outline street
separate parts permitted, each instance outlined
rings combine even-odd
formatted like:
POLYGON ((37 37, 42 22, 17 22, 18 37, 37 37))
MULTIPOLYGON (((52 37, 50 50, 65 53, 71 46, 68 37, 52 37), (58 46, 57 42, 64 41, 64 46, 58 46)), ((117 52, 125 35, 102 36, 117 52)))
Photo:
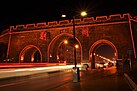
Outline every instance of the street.
POLYGON ((53 90, 49 90, 52 91, 64 91, 65 88, 65 91, 132 91, 130 87, 122 74, 117 74, 116 68, 115 67, 111 67, 109 68, 94 70, 90 70, 83 72, 81 72, 82 77, 81 78, 81 82, 77 83, 71 83, 73 82, 68 83, 63 86, 57 88, 53 90))
POLYGON ((67 83, 66 82, 71 80, 72 78, 73 77, 71 72, 69 71, 71 70, 67 70, 63 72, 59 72, 51 73, 53 72, 49 73, 51 72, 46 73, 34 74, 33 75, 14 78, 1 79, 0 84, 0 91, 45 91, 51 89, 49 88, 53 88, 59 85, 62 85, 63 83, 67 83))
POLYGON ((116 73, 116 71, 115 67, 110 67, 112 68, 100 69, 92 70, 80 71, 80 75, 81 77, 80 82, 74 83, 73 81, 72 83, 73 75, 73 74, 71 70, 67 70, 56 72, 46 72, 38 74, 33 74, 28 76, 18 77, 13 78, 1 79, 0 84, 0 91, 65 91, 63 90, 68 91, 131 91, 129 86, 128 85, 128 84, 124 78, 123 75, 119 74, 116 73))

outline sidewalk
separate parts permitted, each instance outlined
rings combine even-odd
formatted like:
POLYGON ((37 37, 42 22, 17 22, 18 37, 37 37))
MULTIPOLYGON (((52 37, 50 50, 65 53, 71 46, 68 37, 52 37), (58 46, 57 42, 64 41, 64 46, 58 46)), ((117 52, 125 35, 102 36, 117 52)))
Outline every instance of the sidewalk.
POLYGON ((127 72, 124 73, 126 74, 124 74, 126 77, 130 85, 133 90, 133 91, 137 91, 137 61, 134 61, 132 65, 132 69, 127 72))
MULTIPOLYGON (((49 90, 50 91, 65 91, 63 90, 68 91, 132 91, 130 87, 124 78, 124 76, 120 74, 119 76, 116 72, 116 70, 112 70, 106 69, 104 70, 92 70, 82 71, 80 72, 81 76, 80 82, 71 82, 73 81, 65 83, 62 85, 61 85, 49 90)), ((46 91, 48 90, 44 90, 42 91, 46 91)))

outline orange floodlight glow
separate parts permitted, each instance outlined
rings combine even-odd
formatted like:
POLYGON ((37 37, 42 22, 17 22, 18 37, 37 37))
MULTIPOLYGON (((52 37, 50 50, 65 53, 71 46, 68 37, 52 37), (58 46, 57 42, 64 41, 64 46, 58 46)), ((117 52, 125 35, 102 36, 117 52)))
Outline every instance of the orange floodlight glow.
POLYGON ((68 40, 64 40, 64 44, 68 44, 68 40))
POLYGON ((80 47, 79 46, 77 43, 75 46, 76 49, 80 47))

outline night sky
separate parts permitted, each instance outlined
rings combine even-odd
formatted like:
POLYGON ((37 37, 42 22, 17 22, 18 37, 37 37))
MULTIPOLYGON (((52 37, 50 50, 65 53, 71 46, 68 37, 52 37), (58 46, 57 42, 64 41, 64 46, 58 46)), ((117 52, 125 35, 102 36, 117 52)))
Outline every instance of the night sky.
POLYGON ((31 0, 33 1, 26 0, 20 1, 22 0, 17 0, 16 2, 12 0, 2 0, 0 3, 0 32, 8 28, 10 27, 8 26, 23 24, 35 23, 53 21, 57 21, 62 19, 61 16, 63 14, 69 15, 67 17, 67 19, 69 19, 73 16, 79 14, 80 11, 85 10, 87 11, 88 15, 88 17, 92 17, 106 15, 117 14, 130 13, 132 16, 136 16, 137 14, 137 0, 46 0, 42 1, 38 0, 31 0))

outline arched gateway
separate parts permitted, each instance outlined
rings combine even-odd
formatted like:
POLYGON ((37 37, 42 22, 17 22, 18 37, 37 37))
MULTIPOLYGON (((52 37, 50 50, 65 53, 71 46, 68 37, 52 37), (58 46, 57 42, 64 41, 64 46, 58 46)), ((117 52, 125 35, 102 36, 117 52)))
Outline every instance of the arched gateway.
MULTIPOLYGON (((10 61, 13 62, 35 62, 39 62, 43 63, 48 62, 66 62, 69 64, 73 64, 74 57, 73 52, 74 50, 70 45, 74 43, 70 43, 69 45, 64 45, 63 42, 66 39, 73 38, 73 24, 72 20, 64 20, 60 21, 57 21, 32 24, 31 24, 12 26, 8 29, 3 32, 0 37, 0 43, 7 44, 7 50, 1 52, 5 52, 6 56, 4 56, 0 59, 9 59, 14 58, 14 61, 10 61)), ((128 50, 132 51, 132 55, 136 58, 137 36, 137 18, 133 17, 128 14, 115 14, 115 15, 96 17, 92 17, 80 19, 75 19, 76 39, 77 43, 79 44, 79 48, 77 50, 77 62, 82 64, 87 63, 91 64, 91 68, 95 68, 94 52, 101 46, 104 45, 109 45, 115 52, 115 59, 120 59, 130 51, 128 50)))
POLYGON ((95 54, 94 56, 96 49, 97 51, 97 48, 103 45, 108 45, 112 47, 115 52, 114 54, 116 60, 117 58, 118 60, 118 53, 117 49, 113 43, 107 40, 102 39, 104 40, 99 40, 94 43, 91 47, 89 53, 89 59, 91 62, 91 68, 95 68, 95 56, 94 58, 95 54))

